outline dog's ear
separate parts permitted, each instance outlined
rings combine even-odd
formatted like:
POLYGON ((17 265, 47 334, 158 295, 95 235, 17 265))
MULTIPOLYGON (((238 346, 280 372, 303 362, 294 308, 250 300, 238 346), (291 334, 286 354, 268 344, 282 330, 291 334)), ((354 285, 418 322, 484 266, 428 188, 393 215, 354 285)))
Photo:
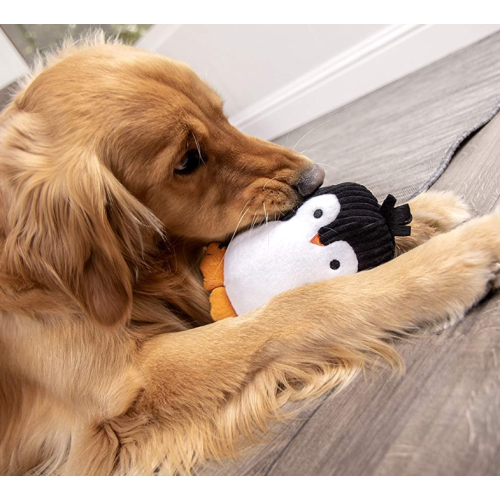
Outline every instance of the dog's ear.
POLYGON ((7 183, 0 188, 6 196, 5 239, 2 259, 5 272, 16 279, 23 279, 32 286, 50 290, 56 287, 72 298, 91 319, 102 325, 110 326, 120 324, 128 318, 131 310, 133 281, 142 257, 144 235, 151 230, 158 230, 159 224, 154 216, 124 188, 108 169, 102 165, 95 153, 79 149, 79 144, 55 145, 50 132, 38 118, 19 111, 4 128, 0 140, 0 173, 7 183))

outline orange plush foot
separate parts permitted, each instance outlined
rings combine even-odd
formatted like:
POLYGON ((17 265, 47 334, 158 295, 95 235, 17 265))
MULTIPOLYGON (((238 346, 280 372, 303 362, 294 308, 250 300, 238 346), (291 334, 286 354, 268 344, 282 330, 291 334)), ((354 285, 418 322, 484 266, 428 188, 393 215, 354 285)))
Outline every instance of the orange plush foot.
POLYGON ((207 248, 205 255, 201 261, 200 266, 204 279, 204 287, 207 291, 211 291, 215 288, 224 286, 224 282, 223 261, 226 250, 224 245, 215 242, 210 244, 207 248))
POLYGON ((236 317, 237 315, 227 295, 225 287, 219 287, 214 289, 211 293, 210 297, 211 309, 211 315, 215 322, 229 317, 236 317))
POLYGON ((199 265, 204 278, 204 288, 210 292, 211 314, 212 318, 216 321, 230 317, 236 317, 237 315, 227 295, 224 285, 224 256, 226 252, 226 247, 219 243, 211 243, 208 247, 204 257, 199 265))

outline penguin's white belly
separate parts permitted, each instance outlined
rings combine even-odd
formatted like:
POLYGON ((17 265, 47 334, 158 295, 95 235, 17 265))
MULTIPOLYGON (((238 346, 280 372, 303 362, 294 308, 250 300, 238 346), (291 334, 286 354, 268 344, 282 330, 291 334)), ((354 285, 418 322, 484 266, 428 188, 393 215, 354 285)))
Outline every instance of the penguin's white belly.
POLYGON ((319 246, 309 242, 316 232, 304 230, 304 226, 300 227, 292 220, 284 222, 273 222, 254 230, 239 235, 230 244, 224 257, 224 282, 228 296, 236 313, 242 315, 261 306, 274 296, 302 285, 314 282, 357 272, 358 262, 353 248, 345 241, 338 241, 326 246, 319 246))

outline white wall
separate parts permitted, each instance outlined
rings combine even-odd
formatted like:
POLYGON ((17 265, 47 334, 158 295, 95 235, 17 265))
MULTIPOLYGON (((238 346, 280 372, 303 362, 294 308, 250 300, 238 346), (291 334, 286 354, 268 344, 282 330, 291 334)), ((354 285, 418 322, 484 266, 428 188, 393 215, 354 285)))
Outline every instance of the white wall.
POLYGON ((234 116, 264 97, 268 95, 375 33, 379 32, 387 25, 347 25, 325 26, 297 25, 293 26, 281 25, 186 25, 178 26, 165 40, 160 37, 170 26, 158 25, 139 42, 139 46, 149 47, 158 52, 186 62, 220 92, 226 100, 226 111, 230 116, 234 116))
POLYGON ((28 66, 2 30, 0 30, 0 89, 6 86, 25 74, 28 70, 28 66))
POLYGON ((186 62, 212 85, 226 100, 226 110, 231 122, 247 133, 267 139, 273 139, 330 111, 348 103, 472 43, 500 29, 499 25, 157 25, 139 42, 139 46, 186 62))
MULTIPOLYGON (((226 101, 226 111, 232 123, 245 132, 266 139, 272 139, 327 113, 472 43, 500 29, 500 25, 155 25, 137 45, 186 62, 219 91, 226 101)), ((28 70, 27 65, 0 29, 0 89, 20 77, 28 70)))

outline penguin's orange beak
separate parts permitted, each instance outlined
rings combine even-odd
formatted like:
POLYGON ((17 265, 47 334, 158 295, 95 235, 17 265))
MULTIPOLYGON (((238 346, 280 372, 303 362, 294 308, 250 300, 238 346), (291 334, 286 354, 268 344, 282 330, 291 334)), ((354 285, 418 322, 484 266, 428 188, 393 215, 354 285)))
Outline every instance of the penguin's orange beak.
POLYGON ((321 243, 320 239, 319 234, 316 234, 309 242, 319 246, 325 246, 321 243))

